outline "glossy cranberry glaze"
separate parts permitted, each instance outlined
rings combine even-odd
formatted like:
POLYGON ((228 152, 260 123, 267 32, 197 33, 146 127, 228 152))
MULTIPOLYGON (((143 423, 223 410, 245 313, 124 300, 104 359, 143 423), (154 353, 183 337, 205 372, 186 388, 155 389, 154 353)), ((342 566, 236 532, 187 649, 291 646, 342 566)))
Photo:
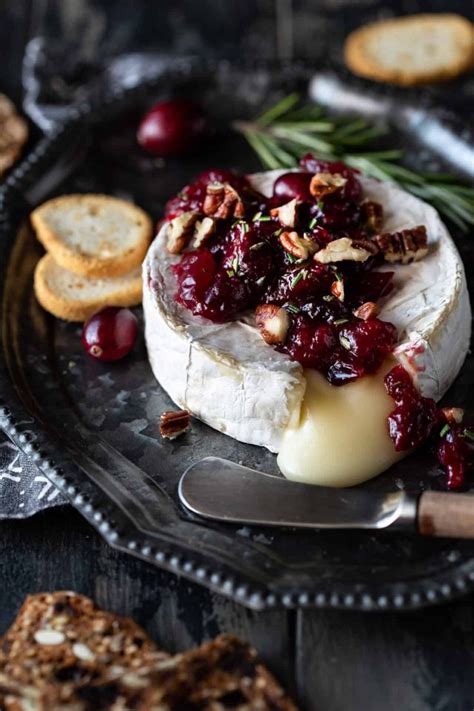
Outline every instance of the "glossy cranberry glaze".
POLYGON ((143 118, 138 128, 137 137, 138 143, 148 152, 154 155, 163 156, 181 154, 196 147, 197 142, 205 135, 207 127, 207 120, 201 108, 193 102, 184 100, 161 101, 154 105, 143 118))
POLYGON ((121 359, 131 351, 135 343, 138 329, 136 316, 128 308, 114 307, 105 307, 93 315, 84 325, 82 332, 82 344, 87 353, 95 359, 103 361, 113 361, 121 359))
POLYGON ((433 441, 438 460, 447 472, 447 487, 454 490, 463 486, 466 474, 474 467, 474 429, 460 423, 448 422, 444 410, 438 408, 434 400, 422 396, 414 385, 411 378, 402 366, 396 366, 386 375, 385 384, 387 392, 397 405, 388 418, 389 432, 397 451, 403 451, 418 447, 429 440, 433 441))
POLYGON ((278 219, 270 214, 270 210, 298 198, 298 230, 319 249, 341 237, 364 238, 364 231, 358 223, 361 191, 356 175, 343 164, 316 161, 308 156, 302 160, 302 171, 284 174, 275 181, 272 196, 268 199, 253 190, 247 179, 225 170, 208 170, 166 205, 166 215, 169 220, 189 210, 202 214, 207 186, 212 183, 229 184, 238 192, 245 208, 245 219, 216 219, 216 232, 200 249, 185 251, 179 263, 173 267, 178 283, 177 300, 194 314, 218 322, 226 321, 263 303, 271 303, 284 307, 290 315, 291 325, 285 342, 275 346, 305 366, 318 369, 334 384, 341 385, 376 370, 396 343, 397 335, 394 327, 377 319, 365 323, 354 317, 353 310, 367 300, 376 301, 390 292, 393 272, 371 272, 377 262, 371 258, 367 264, 345 263, 321 266, 310 258, 299 262, 281 246, 278 238, 284 230, 278 219), (315 172, 337 173, 348 180, 342 189, 318 200, 310 194, 310 182, 315 172), (344 284, 346 295, 342 301, 331 294, 331 287, 339 278, 344 284))

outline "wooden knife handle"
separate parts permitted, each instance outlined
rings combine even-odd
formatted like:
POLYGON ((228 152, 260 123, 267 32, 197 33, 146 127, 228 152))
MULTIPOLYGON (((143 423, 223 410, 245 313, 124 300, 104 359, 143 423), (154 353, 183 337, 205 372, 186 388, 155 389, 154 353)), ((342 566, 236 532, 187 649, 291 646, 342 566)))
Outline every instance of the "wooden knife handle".
POLYGON ((432 492, 424 492, 419 499, 417 521, 419 532, 423 535, 441 537, 474 538, 474 495, 466 494, 437 493, 432 492))

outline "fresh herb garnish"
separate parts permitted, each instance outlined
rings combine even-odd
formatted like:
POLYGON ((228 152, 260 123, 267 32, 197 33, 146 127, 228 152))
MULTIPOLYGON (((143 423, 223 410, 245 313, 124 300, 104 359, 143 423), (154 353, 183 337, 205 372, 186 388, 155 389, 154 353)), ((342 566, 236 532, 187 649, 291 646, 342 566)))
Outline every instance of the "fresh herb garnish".
POLYGON ((293 304, 287 304, 285 308, 288 311, 291 313, 296 314, 300 312, 300 308, 293 304))
POLYGON ((261 218, 262 214, 261 211, 259 211, 253 216, 252 221, 256 222, 257 221, 261 218))
POLYGON ((450 430, 450 428, 449 424, 445 424, 441 430, 440 433, 440 437, 445 437, 450 430))
POLYGON ((462 435, 465 438, 473 442, 474 442, 474 432, 466 428, 466 429, 463 430, 462 435))
POLYGON ((323 200, 318 200, 317 204, 317 208, 322 212, 324 209, 324 204, 323 200))
POLYGON ((286 256, 290 263, 296 263, 298 261, 296 257, 295 257, 289 253, 286 253, 286 256))
POLYGON ((331 302, 335 297, 332 295, 323 295, 322 299, 327 302, 331 302))
POLYGON ((252 251, 255 251, 260 249, 265 246, 266 243, 262 241, 257 243, 256 242, 253 246, 252 244, 249 249, 252 251))
POLYGON ((341 325, 345 323, 348 323, 349 320, 346 318, 341 318, 334 321, 334 325, 341 325))
POLYGON ((350 350, 351 348, 351 344, 349 340, 346 336, 340 335, 339 336, 339 340, 341 344, 346 350, 350 350))
POLYGON ((316 217, 314 217, 309 224, 309 228, 312 229, 316 226, 318 222, 318 218, 316 217))
POLYGON ((230 269, 229 270, 225 270, 227 271, 227 275, 231 278, 237 275, 235 274, 234 270, 230 269))
POLYGON ((259 287, 265 280, 265 276, 261 276, 263 277, 259 277, 256 281, 256 283, 259 287))
POLYGON ((278 237, 282 234, 283 230, 283 228, 280 228, 274 232, 273 235, 274 237, 278 237))
POLYGON ((298 284, 300 280, 307 277, 307 270, 304 269, 299 271, 297 275, 293 278, 290 284, 290 287, 293 288, 298 284))
POLYGON ((402 165, 403 150, 373 150, 371 145, 374 139, 386 134, 387 130, 359 118, 336 117, 332 118, 326 116, 322 107, 312 104, 300 105, 300 96, 295 93, 284 98, 251 122, 236 121, 233 125, 234 129, 242 134, 259 157, 264 166, 270 169, 293 168, 304 153, 312 150, 319 158, 330 160, 342 160, 352 167, 360 170, 369 176, 394 183, 433 205, 439 212, 466 233, 474 224, 474 188, 460 182, 454 176, 411 170, 402 165))
POLYGON ((231 264, 233 272, 237 275, 238 275, 240 265, 240 261, 238 256, 237 256, 232 260, 231 264))

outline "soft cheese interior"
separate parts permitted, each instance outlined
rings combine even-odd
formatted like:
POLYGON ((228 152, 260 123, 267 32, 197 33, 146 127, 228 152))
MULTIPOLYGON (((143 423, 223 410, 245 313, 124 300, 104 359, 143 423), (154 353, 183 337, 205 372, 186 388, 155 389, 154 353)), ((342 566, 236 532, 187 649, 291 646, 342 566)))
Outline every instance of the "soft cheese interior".
MULTIPOLYGON (((242 441, 262 446, 279 453, 280 470, 288 477, 311 483, 339 486, 353 485, 377 475, 398 459, 386 429, 386 416, 394 404, 384 391, 383 378, 389 364, 376 375, 338 388, 330 385, 315 371, 303 371, 300 365, 266 345, 256 330, 251 316, 219 325, 195 317, 174 301, 175 285, 170 266, 177 259, 166 252, 164 227, 150 248, 144 267, 144 296, 145 334, 150 362, 155 376, 174 401, 214 428, 242 441)), ((385 229, 391 231, 421 224, 426 226, 431 247, 429 255, 419 263, 395 267, 395 289, 384 305, 380 318, 396 324, 400 337, 400 345, 395 355, 415 376, 422 394, 439 400, 458 373, 468 349, 471 317, 463 265, 454 244, 435 210, 421 201, 390 184, 361 178, 366 197, 384 203, 385 229)), ((252 184, 264 194, 271 194, 274 181, 284 170, 253 175, 252 184)))

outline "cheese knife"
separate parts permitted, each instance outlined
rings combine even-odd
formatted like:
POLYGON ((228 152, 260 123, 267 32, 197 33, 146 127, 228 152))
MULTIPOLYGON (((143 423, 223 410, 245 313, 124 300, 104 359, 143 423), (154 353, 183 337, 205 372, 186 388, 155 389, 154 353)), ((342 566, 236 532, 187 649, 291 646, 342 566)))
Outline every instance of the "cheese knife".
POLYGON ((399 491, 386 493, 365 491, 360 488, 342 489, 297 483, 277 476, 262 473, 218 457, 207 457, 191 465, 181 477, 178 489, 180 501, 186 509, 201 517, 226 523, 306 529, 367 529, 411 532, 429 536, 445 537, 474 538, 474 495, 431 492, 414 493, 399 491))

